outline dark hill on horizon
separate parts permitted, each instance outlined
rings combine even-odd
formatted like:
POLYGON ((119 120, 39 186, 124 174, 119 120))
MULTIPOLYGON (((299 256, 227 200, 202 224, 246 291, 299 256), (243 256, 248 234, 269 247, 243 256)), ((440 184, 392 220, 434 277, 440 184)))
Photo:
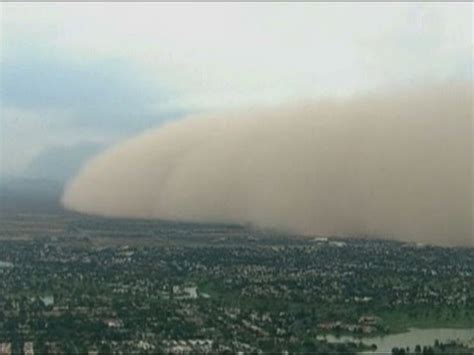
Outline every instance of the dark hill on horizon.
POLYGON ((60 203, 60 199, 63 188, 63 184, 54 180, 46 179, 12 178, 0 180, 0 214, 23 213, 56 213, 64 211, 60 203))

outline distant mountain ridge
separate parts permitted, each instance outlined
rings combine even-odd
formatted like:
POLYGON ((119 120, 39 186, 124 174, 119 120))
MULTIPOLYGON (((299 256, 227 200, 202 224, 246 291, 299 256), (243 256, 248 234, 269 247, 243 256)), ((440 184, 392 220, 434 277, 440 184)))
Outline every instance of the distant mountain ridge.
POLYGON ((29 178, 53 180, 58 181, 64 184, 71 178, 78 173, 83 164, 102 149, 103 145, 92 142, 84 142, 70 146, 53 146, 40 152, 30 163, 23 174, 29 178))
POLYGON ((63 183, 49 179, 25 178, 2 178, 0 181, 0 214, 9 213, 44 213, 59 212, 63 210, 60 201, 61 196, 63 189, 63 183))
POLYGON ((0 213, 47 213, 63 211, 60 201, 63 189, 68 180, 78 173, 82 165, 99 151, 103 149, 103 145, 92 142, 83 142, 69 146, 54 146, 44 150, 34 158, 27 167, 21 176, 0 176, 0 213))

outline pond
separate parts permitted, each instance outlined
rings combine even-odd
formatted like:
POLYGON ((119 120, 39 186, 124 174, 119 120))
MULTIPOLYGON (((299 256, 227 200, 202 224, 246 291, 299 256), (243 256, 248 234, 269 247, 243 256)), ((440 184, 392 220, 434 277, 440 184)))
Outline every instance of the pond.
POLYGON ((413 350, 416 345, 425 346, 430 346, 434 344, 435 340, 439 340, 441 342, 446 342, 452 340, 458 340, 470 346, 474 346, 474 328, 466 329, 437 328, 429 329, 410 328, 408 332, 403 333, 372 337, 366 337, 344 336, 337 337, 333 335, 328 335, 322 336, 318 339, 325 339, 329 342, 357 342, 361 341, 368 345, 374 344, 377 345, 376 353, 391 353, 392 348, 397 347, 408 347, 413 350))

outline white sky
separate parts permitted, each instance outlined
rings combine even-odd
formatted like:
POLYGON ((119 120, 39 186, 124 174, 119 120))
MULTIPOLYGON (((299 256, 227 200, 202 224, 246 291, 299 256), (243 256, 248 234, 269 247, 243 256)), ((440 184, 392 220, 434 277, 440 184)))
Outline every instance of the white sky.
MULTIPOLYGON (((17 43, 41 47, 73 65, 114 60, 124 63, 152 86, 168 89, 174 94, 147 102, 147 110, 157 115, 177 108, 186 111, 224 109, 252 105, 271 105, 283 102, 309 99, 324 95, 344 95, 380 87, 403 85, 420 81, 431 81, 472 76, 473 29, 472 25, 473 7, 471 3, 354 3, 148 3, 1 3, 1 40, 15 50, 17 43)), ((71 135, 63 121, 58 130, 49 124, 45 136, 28 145, 21 139, 7 138, 37 127, 37 123, 31 123, 31 117, 43 116, 44 111, 28 107, 13 107, 9 102, 2 102, 3 135, 2 170, 18 173, 35 153, 53 142, 71 142, 71 135), (26 119, 16 127, 12 117, 18 118, 22 111, 26 119), (21 158, 9 159, 9 151, 17 151, 21 158)), ((73 139, 80 141, 92 136, 96 139, 103 133, 85 130, 73 139)), ((80 117, 80 112, 62 112, 57 118, 74 115, 80 117)), ((48 114, 56 109, 49 106, 48 114)), ((110 139, 104 131, 104 140, 110 139)))

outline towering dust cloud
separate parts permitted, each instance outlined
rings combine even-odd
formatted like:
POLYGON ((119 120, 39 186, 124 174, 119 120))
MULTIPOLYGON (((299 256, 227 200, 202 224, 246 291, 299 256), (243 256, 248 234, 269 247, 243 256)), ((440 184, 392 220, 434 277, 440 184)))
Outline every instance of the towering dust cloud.
POLYGON ((305 234, 353 236, 371 236, 446 245, 474 245, 472 200, 473 196, 472 161, 472 86, 452 83, 443 87, 427 88, 394 93, 384 93, 351 99, 323 100, 316 103, 283 108, 187 118, 141 134, 100 154, 85 165, 79 175, 68 184, 63 196, 63 203, 67 208, 91 214, 193 221, 246 223, 305 234))

